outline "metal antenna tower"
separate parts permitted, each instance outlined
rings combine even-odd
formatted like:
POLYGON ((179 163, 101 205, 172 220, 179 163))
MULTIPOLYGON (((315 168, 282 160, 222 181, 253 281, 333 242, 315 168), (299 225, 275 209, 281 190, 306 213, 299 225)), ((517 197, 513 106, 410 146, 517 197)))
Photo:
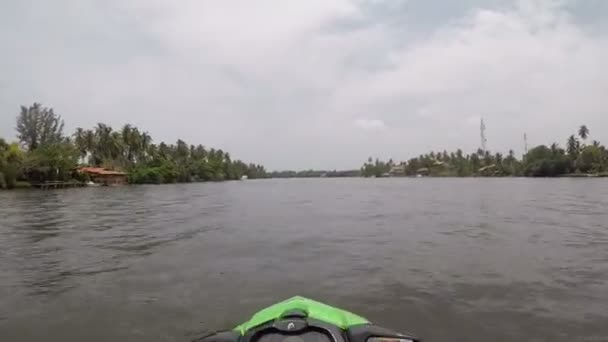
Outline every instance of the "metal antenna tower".
POLYGON ((486 127, 484 121, 482 117, 481 121, 480 126, 481 148, 485 154, 486 151, 486 146, 487 140, 485 134, 486 127))

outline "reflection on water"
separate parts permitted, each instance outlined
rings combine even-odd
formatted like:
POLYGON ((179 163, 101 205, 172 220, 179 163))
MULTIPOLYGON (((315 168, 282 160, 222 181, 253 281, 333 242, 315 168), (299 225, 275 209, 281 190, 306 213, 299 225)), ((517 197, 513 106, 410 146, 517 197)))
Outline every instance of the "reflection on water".
POLYGON ((186 341, 202 332, 233 326, 261 307, 299 293, 359 312, 381 325, 415 332, 430 341, 606 341, 608 331, 608 185, 604 180, 456 179, 319 179, 315 180, 254 181, 225 183, 36 191, 0 192, 0 335, 14 341, 108 341, 186 341))

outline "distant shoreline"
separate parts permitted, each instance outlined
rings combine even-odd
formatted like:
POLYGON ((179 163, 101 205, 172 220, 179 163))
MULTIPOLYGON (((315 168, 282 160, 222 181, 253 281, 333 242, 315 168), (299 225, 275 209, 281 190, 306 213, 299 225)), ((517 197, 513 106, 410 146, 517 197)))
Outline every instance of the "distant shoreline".
POLYGON ((499 152, 493 153, 485 148, 485 143, 475 152, 466 155, 461 149, 451 152, 445 151, 433 151, 405 161, 395 162, 391 159, 386 162, 378 159, 368 158, 361 168, 361 174, 366 177, 409 176, 456 177, 570 177, 574 178, 603 177, 608 176, 608 149, 597 140, 591 139, 589 130, 585 125, 581 125, 578 130, 577 135, 573 134, 566 139, 566 147, 562 148, 556 143, 549 145, 539 145, 525 151, 524 155, 518 158, 512 149, 505 155, 499 152))
MULTIPOLYGON (((514 176, 424 176, 420 177, 412 176, 371 177, 355 176, 315 177, 300 177, 296 176, 292 177, 272 177, 256 179, 254 180, 263 180, 312 179, 417 179, 421 178, 446 179, 514 179, 518 178, 529 179, 562 179, 566 178, 581 179, 587 179, 604 178, 608 177, 608 173, 600 174, 574 174, 546 177, 514 176)), ((72 182, 65 186, 59 186, 55 187, 49 186, 42 186, 39 184, 33 184, 26 182, 20 182, 11 189, 0 189, 0 191, 11 191, 38 190, 42 189, 47 190, 64 190, 68 188, 73 188, 78 187, 83 188, 92 187, 83 182, 76 185, 72 182)), ((241 182, 237 180, 227 180, 225 181, 209 181, 193 182, 171 183, 159 183, 155 184, 151 183, 143 184, 127 184, 107 186, 111 188, 134 187, 145 185, 181 185, 230 182, 241 182)))
POLYGON ((540 179, 541 178, 603 178, 608 177, 608 173, 602 173, 600 174, 567 174, 555 176, 522 176, 524 175, 517 176, 513 175, 497 176, 469 175, 471 176, 443 175, 434 175, 420 176, 422 177, 408 175, 404 176, 387 176, 375 177, 353 176, 318 177, 297 176, 291 177, 270 177, 265 179, 316 179, 320 178, 324 179, 329 178, 338 178, 343 179, 348 178, 381 179, 420 178, 528 178, 532 179, 536 178, 540 179))

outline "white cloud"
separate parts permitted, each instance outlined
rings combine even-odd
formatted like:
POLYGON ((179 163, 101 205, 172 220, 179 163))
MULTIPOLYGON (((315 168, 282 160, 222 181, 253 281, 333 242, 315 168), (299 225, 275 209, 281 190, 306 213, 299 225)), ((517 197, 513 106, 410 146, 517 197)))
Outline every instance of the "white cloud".
POLYGON ((381 130, 386 128, 386 126, 384 122, 380 120, 376 119, 367 119, 361 118, 354 121, 354 125, 359 128, 366 130, 381 130))
MULTIPOLYGON (((599 130, 608 128, 608 117, 602 114, 607 109, 601 95, 608 87, 608 70, 604 67, 608 49, 604 36, 593 37, 572 23, 566 12, 552 2, 537 1, 535 6, 519 6, 511 10, 476 10, 457 24, 439 29, 428 39, 403 49, 390 52, 394 68, 370 75, 364 82, 353 83, 342 88, 338 103, 347 104, 351 111, 387 106, 401 113, 406 108, 416 115, 416 123, 395 128, 403 131, 404 140, 419 127, 426 127, 433 134, 425 134, 424 140, 432 141, 432 148, 441 149, 462 146, 473 150, 478 144, 478 131, 467 124, 467 118, 484 116, 488 127, 488 137, 492 147, 502 150, 519 146, 523 131, 536 136, 539 143, 562 139, 584 121, 599 130)), ((409 117, 400 113, 401 118, 409 117)))
POLYGON ((369 156, 407 158, 432 149, 454 149, 475 150, 479 143, 478 118, 485 117, 489 147, 503 151, 521 146, 521 136, 525 130, 531 142, 544 143, 564 140, 579 124, 586 123, 596 138, 608 141, 608 119, 604 96, 608 83, 608 42, 604 31, 581 26, 567 10, 578 3, 544 0, 512 2, 509 7, 471 7, 465 17, 446 17, 430 29, 419 31, 406 20, 397 20, 401 9, 404 18, 416 10, 417 2, 342 0, 183 1, 178 5, 168 0, 118 0, 99 3, 61 1, 31 5, 20 4, 0 15, 0 21, 15 26, 0 32, 0 38, 9 53, 0 55, 0 111, 0 136, 11 135, 18 106, 37 100, 54 106, 66 119, 68 126, 90 126, 101 119, 117 125, 130 120, 160 139, 174 140, 180 136, 190 142, 222 147, 237 157, 264 163, 271 168, 339 168, 356 167, 369 156), (390 25, 381 14, 367 12, 370 3, 391 13, 390 25), (383 130, 382 135, 359 134, 363 131, 383 130))

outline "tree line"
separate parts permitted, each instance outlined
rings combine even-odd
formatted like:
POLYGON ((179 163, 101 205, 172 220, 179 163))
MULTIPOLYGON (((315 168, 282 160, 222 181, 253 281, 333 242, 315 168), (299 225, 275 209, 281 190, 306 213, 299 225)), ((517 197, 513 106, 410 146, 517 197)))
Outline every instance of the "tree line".
POLYGON ((16 128, 18 141, 10 143, 0 137, 0 188, 11 188, 29 183, 51 181, 67 181, 83 177, 75 170, 80 166, 86 165, 128 172, 129 182, 139 184, 234 180, 246 176, 250 178, 263 178, 267 176, 263 166, 232 159, 230 154, 220 149, 206 148, 201 145, 190 145, 180 139, 174 144, 155 143, 149 134, 128 123, 117 130, 104 123, 99 123, 92 129, 77 128, 72 135, 64 135, 64 120, 50 108, 35 103, 28 107, 22 106, 17 118, 16 128))
POLYGON ((417 175, 466 177, 471 176, 516 176, 539 177, 576 176, 596 175, 601 176, 608 176, 608 149, 597 140, 589 141, 590 132, 586 125, 581 125, 578 130, 577 134, 573 134, 568 137, 564 148, 560 147, 558 143, 554 143, 549 146, 539 145, 529 150, 521 159, 517 158, 511 149, 507 155, 500 153, 493 153, 479 149, 474 153, 466 154, 460 149, 454 152, 430 152, 397 164, 391 160, 387 162, 370 158, 361 168, 361 174, 365 177, 379 177, 393 175, 413 176, 417 175))

